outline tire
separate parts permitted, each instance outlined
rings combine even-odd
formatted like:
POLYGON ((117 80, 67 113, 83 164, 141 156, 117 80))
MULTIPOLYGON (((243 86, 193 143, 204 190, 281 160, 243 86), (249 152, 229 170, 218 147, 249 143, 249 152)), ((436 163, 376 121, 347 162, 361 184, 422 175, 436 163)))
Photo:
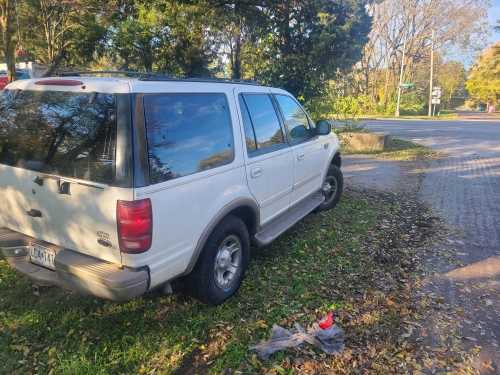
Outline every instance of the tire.
POLYGON ((337 205, 341 197, 343 189, 343 175, 339 167, 331 165, 325 177, 325 180, 322 187, 322 191, 325 196, 325 201, 319 206, 316 211, 320 212, 332 209, 337 205), (325 190, 327 183, 330 188, 334 189, 334 191, 329 190, 325 190))
POLYGON ((239 288, 249 262, 250 250, 250 242, 248 230, 245 224, 240 218, 230 215, 224 219, 214 230, 208 239, 201 253, 196 265, 191 274, 187 276, 187 286, 190 294, 204 303, 212 305, 219 305, 229 298, 234 295, 239 288), (236 248, 240 249, 232 252, 236 248), (234 267, 237 263, 238 267, 234 267))

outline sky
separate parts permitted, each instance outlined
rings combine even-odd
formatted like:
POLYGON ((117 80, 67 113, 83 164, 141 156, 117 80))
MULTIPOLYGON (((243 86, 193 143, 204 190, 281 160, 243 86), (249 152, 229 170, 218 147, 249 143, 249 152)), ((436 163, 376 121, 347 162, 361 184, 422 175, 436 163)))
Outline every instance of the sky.
MULTIPOLYGON (((493 0, 492 5, 488 13, 489 22, 492 27, 496 25, 497 20, 500 20, 500 0, 493 0)), ((490 36, 490 40, 492 43, 496 41, 500 41, 500 33, 498 32, 494 32, 494 30, 490 36)))
MULTIPOLYGON (((500 40, 500 32, 496 32, 494 28, 497 24, 497 20, 500 20, 500 0, 492 0, 491 5, 488 11, 488 19, 490 27, 490 31, 488 36, 488 40, 485 46, 488 46, 500 40)), ((448 52, 447 57, 448 60, 454 60, 462 62, 466 68, 470 68, 476 59, 475 53, 464 53, 459 50, 453 50, 448 52)))

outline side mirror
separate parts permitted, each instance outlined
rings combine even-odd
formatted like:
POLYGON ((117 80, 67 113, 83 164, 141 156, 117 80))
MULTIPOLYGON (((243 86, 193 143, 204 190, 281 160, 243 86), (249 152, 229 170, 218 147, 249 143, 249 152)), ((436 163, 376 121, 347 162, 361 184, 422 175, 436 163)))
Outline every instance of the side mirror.
POLYGON ((331 133, 332 127, 329 121, 325 120, 320 120, 316 125, 316 129, 317 135, 327 135, 331 133))

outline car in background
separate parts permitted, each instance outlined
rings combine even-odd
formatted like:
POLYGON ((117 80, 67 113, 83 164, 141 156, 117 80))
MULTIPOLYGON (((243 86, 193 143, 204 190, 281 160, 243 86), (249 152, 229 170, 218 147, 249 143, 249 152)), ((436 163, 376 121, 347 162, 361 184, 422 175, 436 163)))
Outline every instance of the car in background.
MULTIPOLYGON (((21 70, 16 70, 16 80, 26 79, 30 79, 31 78, 28 70, 23 69, 21 70)), ((8 83, 8 79, 7 72, 5 71, 0 71, 0 90, 2 90, 6 87, 8 83)))

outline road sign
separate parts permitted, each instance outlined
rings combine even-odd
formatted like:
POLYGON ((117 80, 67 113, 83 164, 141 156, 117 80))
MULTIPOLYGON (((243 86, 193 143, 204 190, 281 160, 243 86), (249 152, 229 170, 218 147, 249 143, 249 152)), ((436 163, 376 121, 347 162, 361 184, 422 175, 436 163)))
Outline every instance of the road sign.
POLYGON ((432 97, 435 98, 439 99, 440 98, 442 94, 441 87, 434 87, 432 91, 432 97))
POLYGON ((438 98, 432 98, 432 104, 440 104, 440 99, 438 98))
POLYGON ((402 83, 401 86, 401 88, 413 88, 415 85, 412 83, 402 83))

